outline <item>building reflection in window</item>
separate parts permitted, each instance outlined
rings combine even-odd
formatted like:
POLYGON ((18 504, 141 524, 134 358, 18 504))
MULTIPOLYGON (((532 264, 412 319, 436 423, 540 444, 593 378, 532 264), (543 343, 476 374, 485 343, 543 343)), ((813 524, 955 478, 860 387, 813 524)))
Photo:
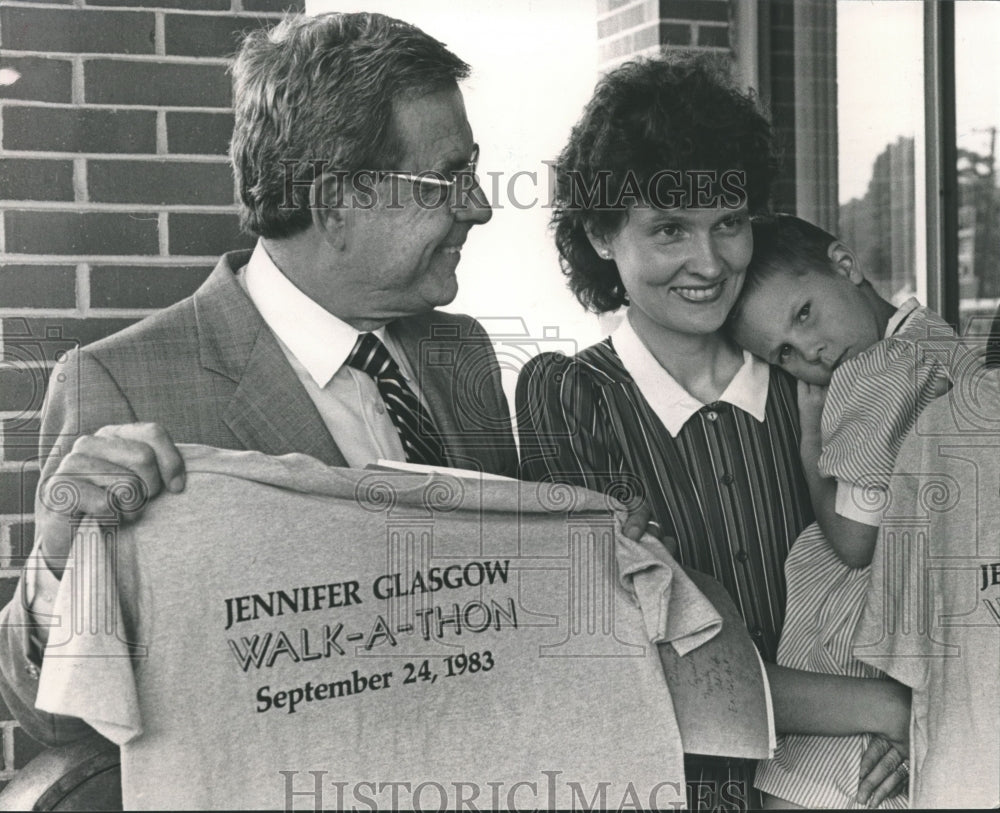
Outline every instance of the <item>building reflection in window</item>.
POLYGON ((857 252, 865 274, 882 296, 897 304, 914 294, 924 300, 926 273, 926 253, 923 238, 923 142, 924 122, 923 79, 923 10, 921 2, 863 3, 841 0, 837 4, 837 46, 839 161, 839 227, 842 238, 857 252))
POLYGON ((986 333, 990 319, 1000 305, 1000 189, 997 176, 997 131, 1000 126, 1000 85, 995 81, 1000 69, 1000 53, 996 50, 1000 39, 1000 3, 958 2, 955 7, 956 99, 956 121, 959 210, 959 302, 960 328, 962 332, 986 333))

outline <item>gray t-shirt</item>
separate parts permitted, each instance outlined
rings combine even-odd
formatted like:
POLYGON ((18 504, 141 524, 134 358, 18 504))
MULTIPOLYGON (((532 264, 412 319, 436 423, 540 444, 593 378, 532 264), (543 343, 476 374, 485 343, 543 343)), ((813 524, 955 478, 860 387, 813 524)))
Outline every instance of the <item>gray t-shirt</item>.
POLYGON ((154 499, 138 522, 113 533, 83 527, 57 598, 56 612, 64 623, 49 634, 37 706, 81 718, 121 745, 125 808, 378 807, 447 806, 676 806, 684 801, 683 745, 655 643, 669 640, 681 656, 718 633, 721 617, 659 545, 624 540, 604 496, 568 486, 331 468, 301 454, 279 457, 185 445, 186 489, 154 499))
POLYGON ((935 400, 922 412, 897 457, 872 566, 865 611, 854 638, 854 656, 877 667, 912 689, 910 806, 917 808, 996 808, 1000 801, 1000 498, 1000 370, 987 371, 975 361, 982 353, 975 340, 963 340, 964 359, 951 391, 935 400))

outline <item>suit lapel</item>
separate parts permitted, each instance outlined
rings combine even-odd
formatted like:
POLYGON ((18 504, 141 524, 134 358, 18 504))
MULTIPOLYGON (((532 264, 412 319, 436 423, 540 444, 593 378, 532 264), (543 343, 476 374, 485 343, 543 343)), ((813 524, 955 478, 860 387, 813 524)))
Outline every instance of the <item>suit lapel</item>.
POLYGON ((310 455, 329 465, 346 466, 346 461, 330 435, 315 406, 298 379, 273 335, 246 294, 235 279, 234 272, 249 260, 250 252, 234 252, 224 256, 206 282, 194 296, 202 366, 234 381, 236 387, 223 412, 223 421, 247 448, 274 455, 298 452, 310 455))

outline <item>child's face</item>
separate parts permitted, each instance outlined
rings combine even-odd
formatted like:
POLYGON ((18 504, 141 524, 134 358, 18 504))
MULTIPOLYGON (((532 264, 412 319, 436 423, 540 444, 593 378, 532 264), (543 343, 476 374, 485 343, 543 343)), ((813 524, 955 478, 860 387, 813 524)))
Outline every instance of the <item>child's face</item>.
POLYGON ((827 385, 837 365, 877 343, 882 337, 878 314, 871 298, 865 295, 858 282, 834 270, 812 269, 801 275, 783 270, 766 279, 748 294, 741 317, 734 327, 734 337, 739 344, 771 363, 779 365, 795 377, 812 384, 827 385))

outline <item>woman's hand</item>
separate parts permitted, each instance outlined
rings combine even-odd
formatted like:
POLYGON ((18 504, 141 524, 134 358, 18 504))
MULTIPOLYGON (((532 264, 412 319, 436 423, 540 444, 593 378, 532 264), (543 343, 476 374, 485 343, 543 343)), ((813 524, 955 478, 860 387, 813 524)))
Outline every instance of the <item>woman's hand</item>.
POLYGON ((859 773, 859 784, 856 801, 871 808, 877 807, 888 797, 905 791, 909 775, 909 728, 911 701, 910 689, 893 680, 885 680, 883 689, 888 693, 879 710, 884 716, 881 733, 872 736, 868 747, 862 757, 859 773))
POLYGON ((651 510, 644 502, 630 510, 629 514, 623 525, 622 532, 624 536, 638 543, 644 534, 648 533, 660 540, 672 557, 676 558, 678 554, 678 544, 675 538, 662 536, 662 530, 658 522, 653 518, 651 510))
POLYGON ((870 808, 876 808, 886 799, 898 793, 906 792, 909 775, 909 764, 906 743, 900 742, 891 742, 879 736, 873 736, 862 758, 859 775, 860 780, 855 801, 870 808))

